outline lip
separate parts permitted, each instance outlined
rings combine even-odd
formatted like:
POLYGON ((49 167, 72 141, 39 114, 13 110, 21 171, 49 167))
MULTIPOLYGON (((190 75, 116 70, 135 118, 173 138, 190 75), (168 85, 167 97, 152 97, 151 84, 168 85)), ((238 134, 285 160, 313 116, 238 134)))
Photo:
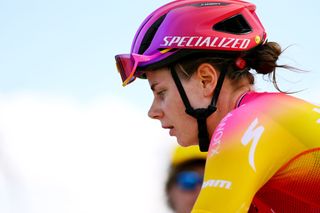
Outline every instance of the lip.
POLYGON ((174 136, 174 128, 175 127, 171 126, 162 125, 162 128, 165 129, 169 129, 169 134, 170 136, 174 136))
POLYGON ((162 128, 165 129, 172 129, 174 127, 172 126, 166 125, 162 125, 162 128))

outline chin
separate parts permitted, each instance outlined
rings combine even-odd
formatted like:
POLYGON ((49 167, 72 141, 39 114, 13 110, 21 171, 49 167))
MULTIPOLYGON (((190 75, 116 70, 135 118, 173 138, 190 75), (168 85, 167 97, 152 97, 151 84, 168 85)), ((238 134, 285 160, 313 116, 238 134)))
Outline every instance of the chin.
POLYGON ((184 143, 184 141, 177 137, 177 142, 180 146, 184 147, 188 146, 184 143))
POLYGON ((180 146, 185 147, 191 146, 193 145, 197 145, 198 139, 194 140, 187 140, 179 139, 177 136, 177 141, 180 146))

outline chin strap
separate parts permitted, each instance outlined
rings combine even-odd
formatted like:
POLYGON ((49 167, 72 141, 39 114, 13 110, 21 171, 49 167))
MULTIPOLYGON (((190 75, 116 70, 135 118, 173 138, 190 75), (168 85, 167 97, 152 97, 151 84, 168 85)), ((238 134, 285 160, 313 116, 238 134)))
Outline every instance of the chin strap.
POLYGON ((170 68, 171 74, 176 85, 183 102, 186 108, 185 112, 189 115, 197 119, 198 128, 198 132, 199 146, 201 152, 205 152, 209 150, 210 141, 207 127, 207 123, 206 121, 209 116, 217 110, 216 104, 220 93, 225 76, 226 72, 221 72, 213 95, 212 100, 210 104, 207 108, 201 108, 195 109, 191 106, 187 96, 180 80, 174 67, 175 66, 171 66, 170 68))

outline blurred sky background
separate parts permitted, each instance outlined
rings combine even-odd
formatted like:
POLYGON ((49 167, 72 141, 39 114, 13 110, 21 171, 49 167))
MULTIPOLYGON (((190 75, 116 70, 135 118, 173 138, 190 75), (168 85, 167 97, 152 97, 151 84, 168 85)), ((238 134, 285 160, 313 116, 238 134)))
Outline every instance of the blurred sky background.
MULTIPOLYGON (((171 149, 175 143, 175 138, 169 138, 167 131, 161 129, 159 122, 148 119, 147 111, 152 99, 147 81, 139 80, 124 89, 115 68, 114 54, 129 53, 132 40, 136 30, 144 18, 157 7, 170 1, 164 0, 109 1, 95 0, 58 0, 52 1, 28 0, 0 0, 0 213, 61 213, 118 212, 161 213, 168 212, 163 195, 163 184, 171 149)), ((318 24, 320 17, 318 10, 320 3, 312 0, 298 1, 253 0, 257 7, 257 12, 268 33, 270 41, 278 41, 284 48, 289 47, 284 53, 280 61, 308 71, 304 73, 293 73, 283 70, 278 71, 279 84, 283 90, 294 91, 303 90, 293 95, 319 104, 320 82, 320 72, 318 68, 320 44, 318 37, 320 30, 318 24)), ((272 85, 262 79, 258 79, 257 90, 274 91, 272 85)))

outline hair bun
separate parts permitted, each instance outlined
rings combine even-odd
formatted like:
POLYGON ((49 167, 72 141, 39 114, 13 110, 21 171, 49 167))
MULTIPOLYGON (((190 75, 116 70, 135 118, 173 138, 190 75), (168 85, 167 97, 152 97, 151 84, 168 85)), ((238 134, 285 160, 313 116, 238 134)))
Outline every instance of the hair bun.
POLYGON ((266 74, 272 73, 276 68, 277 66, 277 61, 279 56, 282 52, 281 48, 279 44, 275 42, 268 42, 254 49, 248 54, 246 58, 249 66, 257 71, 257 73, 266 74))

